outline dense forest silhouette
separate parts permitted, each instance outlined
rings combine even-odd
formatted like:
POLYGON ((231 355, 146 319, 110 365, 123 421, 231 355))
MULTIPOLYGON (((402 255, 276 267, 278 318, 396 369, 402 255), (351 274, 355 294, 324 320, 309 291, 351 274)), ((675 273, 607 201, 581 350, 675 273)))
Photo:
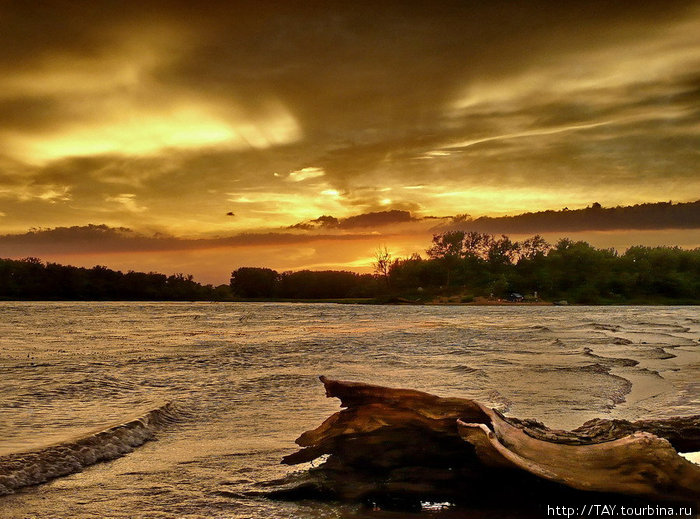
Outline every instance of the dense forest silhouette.
POLYGON ((235 296, 255 298, 336 298, 372 296, 384 301, 425 302, 440 296, 457 294, 463 303, 478 297, 493 299, 508 299, 517 293, 525 299, 563 300, 578 304, 671 302, 693 304, 700 302, 700 249, 686 250, 675 247, 631 247, 622 254, 612 249, 598 249, 585 242, 562 239, 554 247, 537 235, 518 243, 504 235, 498 236, 477 232, 449 231, 435 235, 425 258, 415 254, 408 258, 392 259, 385 251, 378 251, 374 276, 343 272, 292 272, 278 273, 274 270, 246 267, 232 272, 231 287, 235 296))
POLYGON ((169 275, 129 271, 124 273, 101 266, 85 268, 43 262, 37 258, 30 257, 20 260, 0 259, 0 299, 43 300, 219 300, 229 298, 231 295, 227 285, 216 287, 198 284, 191 275, 179 274, 169 275))
POLYGON ((663 303, 700 304, 700 248, 687 250, 676 247, 631 247, 622 254, 613 249, 598 249, 585 242, 562 239, 552 246, 539 235, 517 242, 504 235, 499 236, 473 231, 452 230, 434 235, 426 259, 417 253, 407 258, 393 258, 385 249, 377 252, 374 274, 360 274, 344 271, 289 271, 280 273, 269 268, 243 267, 233 270, 229 284, 216 287, 197 283, 191 275, 115 271, 105 267, 82 268, 43 262, 35 257, 18 260, 0 259, 0 298, 8 300, 241 300, 258 299, 309 300, 361 298, 382 302, 429 302, 443 296, 459 296, 459 301, 468 302, 475 298, 508 299, 517 294, 524 299, 559 300, 582 304, 633 303, 663 303))

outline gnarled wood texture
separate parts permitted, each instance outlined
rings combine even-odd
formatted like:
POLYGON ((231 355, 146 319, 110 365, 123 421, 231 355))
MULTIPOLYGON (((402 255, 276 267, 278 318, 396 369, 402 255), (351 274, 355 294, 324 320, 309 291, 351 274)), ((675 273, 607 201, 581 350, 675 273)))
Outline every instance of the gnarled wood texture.
POLYGON ((544 495, 583 499, 592 492, 609 496, 635 496, 653 500, 682 499, 700 501, 700 467, 678 455, 676 449, 683 452, 700 450, 700 416, 630 422, 618 420, 594 420, 573 431, 552 430, 535 421, 507 418, 489 407, 466 398, 443 398, 424 392, 322 378, 327 396, 340 398, 343 409, 332 415, 317 428, 303 433, 296 442, 303 449, 284 458, 282 463, 297 464, 328 455, 324 463, 299 479, 277 483, 266 495, 284 498, 309 497, 415 504, 423 500, 445 500, 457 503, 472 503, 508 494, 535 501, 544 495))
POLYGON ((469 424, 458 420, 459 435, 471 444, 478 445, 477 456, 485 463, 492 463, 496 460, 527 471, 539 477, 581 490, 638 495, 653 499, 667 499, 671 498, 696 499, 700 496, 700 467, 680 456, 667 440, 640 430, 615 440, 592 444, 570 445, 533 438, 526 430, 512 425, 488 408, 483 408, 490 416, 490 423, 469 424))

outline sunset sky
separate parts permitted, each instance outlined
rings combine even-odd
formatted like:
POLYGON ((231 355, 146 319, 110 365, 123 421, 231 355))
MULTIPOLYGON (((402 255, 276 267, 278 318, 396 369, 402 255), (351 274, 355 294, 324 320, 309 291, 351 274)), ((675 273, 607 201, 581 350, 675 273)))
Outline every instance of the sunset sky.
MULTIPOLYGON (((233 267, 260 264, 277 268, 368 268, 373 249, 385 244, 398 255, 426 249, 434 226, 456 214, 497 215, 586 206, 595 201, 607 206, 663 201, 685 202, 700 199, 700 3, 677 1, 462 2, 106 2, 3 2, 0 6, 3 42, 0 48, 0 235, 61 227, 107 226, 52 234, 39 245, 19 241, 4 250, 0 239, 0 257, 35 255, 48 260, 90 266, 96 263, 123 269, 193 272, 203 282, 224 283, 233 267), (409 211, 413 218, 319 230, 313 220, 323 215, 343 218, 389 210, 409 211), (127 248, 109 245, 116 235, 138 236, 127 248), (170 246, 150 246, 148 241, 165 238, 170 246)), ((642 241, 698 246, 700 234, 666 232, 638 238, 642 241)), ((604 246, 631 246, 629 234, 597 236, 604 246)))

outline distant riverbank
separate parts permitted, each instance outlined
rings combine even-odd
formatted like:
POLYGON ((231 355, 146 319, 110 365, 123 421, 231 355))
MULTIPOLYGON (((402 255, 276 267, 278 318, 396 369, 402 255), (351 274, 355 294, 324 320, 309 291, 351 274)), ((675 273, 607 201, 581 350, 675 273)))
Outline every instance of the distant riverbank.
POLYGON ((589 244, 563 239, 553 246, 537 236, 515 243, 505 236, 497 237, 473 232, 451 231, 435 235, 426 260, 417 253, 405 258, 393 258, 386 250, 377 255, 374 274, 327 270, 323 271, 304 270, 279 272, 266 267, 240 267, 233 271, 228 284, 203 285, 184 273, 168 275, 152 272, 116 271, 99 265, 89 269, 44 262, 38 258, 0 259, 0 300, 95 301, 253 301, 379 304, 472 304, 485 306, 519 304, 542 305, 546 304, 611 305, 700 305, 700 249, 684 250, 677 247, 632 247, 622 254, 610 249, 597 249, 589 244))
POLYGON ((593 304, 577 303, 571 303, 565 300, 555 301, 511 301, 500 299, 491 299, 484 297, 466 298, 459 296, 439 296, 422 299, 406 297, 387 296, 374 298, 331 298, 309 299, 271 298, 258 298, 200 299, 165 300, 159 299, 67 299, 17 298, 0 298, 0 303, 24 302, 37 303, 57 302, 74 303, 179 303, 186 302, 209 303, 215 304, 222 303, 296 303, 300 304, 383 305, 455 306, 512 306, 516 307, 533 306, 682 306, 699 306, 699 301, 679 300, 645 300, 601 302, 593 304))
POLYGON ((698 301, 676 300, 638 300, 626 302, 604 302, 592 304, 571 303, 565 300, 551 301, 540 300, 536 301, 509 301, 504 299, 481 297, 467 297, 460 295, 440 295, 432 297, 421 298, 396 296, 388 296, 373 298, 337 298, 315 299, 294 299, 260 298, 236 299, 227 302, 256 303, 289 303, 312 304, 352 304, 375 305, 411 305, 434 306, 513 306, 517 307, 532 306, 694 306, 698 305, 698 301))

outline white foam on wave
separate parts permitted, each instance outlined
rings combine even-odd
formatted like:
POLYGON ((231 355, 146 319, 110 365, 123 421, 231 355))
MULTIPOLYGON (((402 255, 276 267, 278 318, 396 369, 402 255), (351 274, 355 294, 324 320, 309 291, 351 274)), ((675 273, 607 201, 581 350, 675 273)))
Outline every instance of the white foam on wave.
POLYGON ((172 403, 167 403, 135 418, 74 439, 30 451, 10 454, 0 457, 0 495, 8 494, 22 487, 39 484, 54 478, 72 474, 98 462, 111 460, 130 452, 135 448, 154 438, 156 432, 164 426, 177 420, 179 414, 172 403))

